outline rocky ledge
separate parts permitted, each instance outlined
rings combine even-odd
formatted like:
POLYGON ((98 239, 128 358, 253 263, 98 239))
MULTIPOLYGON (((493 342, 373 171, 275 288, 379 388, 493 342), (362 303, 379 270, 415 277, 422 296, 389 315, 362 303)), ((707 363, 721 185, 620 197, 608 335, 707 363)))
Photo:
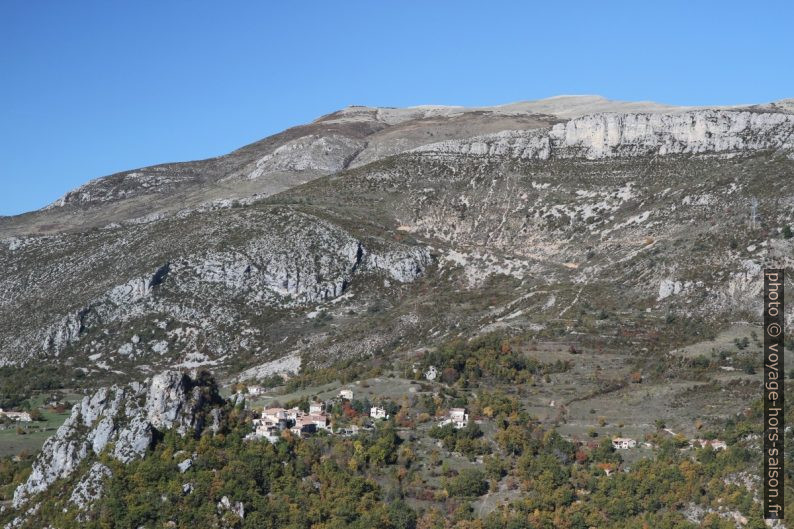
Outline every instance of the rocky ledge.
POLYGON ((462 140, 441 142, 419 147, 411 152, 429 155, 499 155, 523 159, 575 158, 596 159, 627 156, 718 153, 722 154, 781 149, 788 151, 794 150, 794 115, 784 113, 716 110, 702 110, 672 114, 638 114, 604 113, 580 117, 543 130, 506 131, 462 140))
MULTIPOLYGON (((20 509, 58 480, 72 477, 85 461, 106 451, 112 458, 125 463, 144 456, 160 434, 167 430, 176 430, 180 435, 198 434, 206 428, 217 429, 220 419, 222 399, 218 394, 213 380, 207 376, 200 376, 195 379, 177 371, 165 371, 142 383, 135 382, 123 387, 102 388, 75 405, 70 416, 51 438, 46 441, 34 464, 29 479, 15 490, 12 507, 20 509)), ((72 495, 72 503, 82 510, 101 494, 102 481, 111 474, 107 467, 97 462, 81 477, 72 495)))

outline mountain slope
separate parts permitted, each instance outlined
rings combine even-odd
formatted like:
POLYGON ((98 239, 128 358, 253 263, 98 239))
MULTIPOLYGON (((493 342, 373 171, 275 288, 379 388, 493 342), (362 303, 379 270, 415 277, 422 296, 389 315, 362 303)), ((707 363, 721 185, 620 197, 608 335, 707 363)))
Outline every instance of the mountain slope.
POLYGON ((6 365, 56 361, 95 380, 129 375, 142 376, 161 368, 209 365, 229 375, 257 376, 302 365, 421 348, 455 335, 505 328, 521 330, 589 325, 592 314, 628 310, 620 327, 638 318, 660 319, 672 311, 713 321, 758 315, 761 266, 792 264, 792 240, 781 235, 792 222, 794 118, 782 105, 703 110, 638 105, 648 112, 590 114, 567 120, 535 109, 576 116, 590 108, 621 108, 621 104, 594 98, 557 98, 549 101, 470 110, 453 107, 424 107, 400 110, 352 107, 213 160, 166 166, 116 175, 87 184, 46 210, 3 221, 2 264, 0 359, 6 365), (750 219, 751 200, 757 199, 757 218, 750 219), (195 191, 193 205, 179 200, 195 191), (200 202, 220 190, 214 202, 200 202))
MULTIPOLYGON (((157 456, 173 478, 168 487, 175 506, 193 494, 193 483, 181 477, 196 463, 202 476, 215 473, 217 461, 164 446, 214 445, 223 453, 250 432, 248 411, 235 398, 224 404, 207 374, 196 380, 180 373, 209 367, 226 386, 241 380, 290 380, 281 396, 332 398, 349 378, 371 368, 372 376, 356 381, 356 391, 378 399, 399 394, 405 409, 420 405, 428 417, 442 406, 474 405, 500 431, 492 439, 496 446, 518 432, 534 431, 551 452, 546 462, 569 466, 575 452, 577 472, 619 458, 579 439, 598 428, 661 437, 661 423, 701 436, 702 419, 719 432, 738 429, 731 449, 752 450, 756 440, 734 422, 740 409, 748 421, 758 380, 756 351, 745 351, 761 314, 762 267, 794 268, 794 115, 789 101, 749 107, 697 109, 609 101, 592 97, 563 97, 491 108, 427 107, 400 109, 347 108, 216 159, 142 169, 90 182, 44 210, 0 221, 0 362, 5 399, 17 386, 19 373, 36 375, 36 367, 57 366, 58 386, 81 390, 101 386, 78 403, 65 423, 46 444, 12 497, 8 528, 66 517, 74 524, 108 515, 94 508, 106 486, 118 502, 127 468, 149 469, 157 456), (204 430, 216 431, 224 413, 234 429, 190 440, 204 430), (429 367, 439 367, 440 380, 416 381, 429 367), (561 430, 563 437, 532 430, 540 423, 561 430), (492 406, 508 406, 495 418, 492 406), (571 452, 558 461, 560 445, 571 452)), ((240 525, 255 501, 237 491, 213 494, 208 515, 240 525)), ((707 513, 676 501, 662 511, 699 523, 715 513, 736 517, 737 503, 753 506, 751 479, 742 489, 748 499, 707 513)), ((310 475, 300 451, 314 445, 294 441, 257 447, 278 470, 288 458, 310 475)), ((429 424, 399 440, 392 429, 377 429, 367 439, 376 445, 385 431, 394 450, 400 442, 425 451, 429 424)), ((348 477, 360 472, 359 449, 341 435, 319 438, 356 451, 341 455, 348 477)), ((532 498, 534 484, 520 496, 506 484, 493 497, 532 498)), ((519 476, 541 458, 501 470, 519 476)), ((474 436, 461 445, 473 450, 485 442, 474 436)), ((425 482, 412 496, 426 502, 425 482)), ((339 403, 337 418, 351 414, 339 403)), ((682 452, 668 439, 671 455, 682 452)), ((310 483, 302 498, 317 492, 310 483)))

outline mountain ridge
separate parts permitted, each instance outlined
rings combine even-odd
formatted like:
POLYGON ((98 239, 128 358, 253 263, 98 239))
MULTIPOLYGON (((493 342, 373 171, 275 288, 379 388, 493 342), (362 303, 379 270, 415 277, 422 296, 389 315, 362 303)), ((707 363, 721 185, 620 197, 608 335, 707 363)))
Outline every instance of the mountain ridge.
POLYGON ((732 110, 748 108, 758 111, 793 111, 789 100, 760 105, 725 107, 678 107, 646 102, 635 103, 609 100, 598 96, 559 96, 541 100, 486 107, 449 107, 427 106, 393 109, 377 107, 349 107, 320 117, 306 125, 300 125, 242 147, 222 156, 189 162, 168 163, 126 171, 90 180, 42 209, 11 217, 0 217, 0 237, 20 233, 50 233, 61 224, 67 229, 76 229, 92 222, 73 212, 53 215, 53 223, 38 219, 43 213, 68 206, 89 206, 118 201, 122 207, 116 208, 115 215, 128 218, 143 217, 157 211, 179 210, 173 202, 196 208, 214 201, 256 199, 280 192, 318 177, 351 167, 356 167, 427 144, 508 130, 535 130, 588 114, 616 111, 632 112, 675 113, 707 108, 732 110))

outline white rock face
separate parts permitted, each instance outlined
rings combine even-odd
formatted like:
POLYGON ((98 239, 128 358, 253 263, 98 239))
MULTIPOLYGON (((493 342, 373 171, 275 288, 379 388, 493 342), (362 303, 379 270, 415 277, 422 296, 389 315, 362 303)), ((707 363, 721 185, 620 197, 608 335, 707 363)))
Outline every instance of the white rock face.
POLYGON ((188 458, 179 463, 177 466, 181 474, 187 471, 193 464, 193 460, 189 458, 188 458))
POLYGON ((395 280, 402 283, 407 283, 412 282, 421 275, 426 267, 430 264, 431 260, 427 250, 423 248, 416 247, 379 253, 365 254, 366 266, 372 270, 384 272, 390 277, 395 280))
MULTIPOLYGON (((300 307, 329 301, 344 294, 357 276, 369 274, 381 275, 403 283, 415 281, 432 262, 429 250, 420 246, 411 246, 390 241, 381 244, 362 241, 332 223, 304 214, 290 212, 274 217, 280 224, 279 229, 263 231, 237 247, 204 251, 177 257, 139 277, 124 279, 101 295, 86 302, 84 306, 56 319, 32 335, 32 344, 12 343, 13 350, 38 350, 56 356, 69 346, 78 342, 93 323, 125 321, 152 312, 165 313, 176 319, 194 321, 232 317, 220 314, 208 315, 189 313, 190 309, 169 304, 156 295, 158 289, 165 289, 169 294, 187 299, 201 292, 205 298, 224 299, 241 299, 247 302, 282 307, 300 307)), ((161 355, 169 350, 168 343, 163 341, 147 346, 141 342, 140 336, 133 336, 131 341, 113 348, 121 357, 132 358, 148 348, 161 355)))
POLYGON ((257 179, 267 174, 282 171, 314 171, 329 173, 341 170, 358 151, 364 147, 365 143, 345 136, 331 134, 326 136, 309 135, 286 143, 258 160, 255 165, 255 169, 248 175, 248 179, 257 179))
POLYGON ((297 354, 292 354, 279 359, 267 362, 258 366, 253 367, 241 372, 238 376, 238 380, 243 380, 264 378, 276 374, 293 374, 299 372, 301 365, 301 357, 297 354))
POLYGON ((733 152, 794 147, 789 138, 794 128, 794 116, 787 114, 771 113, 716 111, 697 111, 678 114, 600 114, 587 116, 554 126, 549 134, 554 152, 594 159, 615 156, 629 156, 733 152))
POLYGON ((70 204, 82 204, 92 202, 104 202, 131 197, 146 189, 166 189, 174 187, 191 179, 189 173, 181 174, 164 166, 156 166, 141 170, 118 174, 103 178, 94 179, 75 189, 68 192, 44 209, 63 207, 70 204))
POLYGON ((418 247, 400 247, 382 250, 369 250, 357 239, 329 224, 316 224, 311 234, 295 228, 284 237, 261 237, 250 242, 242 251, 216 252, 184 259, 172 263, 171 267, 175 288, 193 292, 205 290, 207 286, 220 287, 226 292, 247 297, 254 301, 283 306, 307 305, 331 300, 343 294, 357 274, 362 272, 383 273, 401 282, 413 282, 432 261, 426 248, 418 247))
POLYGON ((217 509, 218 513, 222 513, 225 511, 230 511, 234 513, 240 520, 244 519, 245 513, 244 504, 241 502, 234 502, 233 504, 227 496, 223 496, 217 504, 217 509))
MULTIPOLYGON (((46 441, 32 468, 29 478, 14 493, 13 504, 16 509, 22 506, 34 496, 50 487, 56 480, 70 476, 91 453, 100 455, 110 443, 114 443, 112 457, 124 463, 143 456, 151 445, 155 430, 175 429, 182 435, 189 429, 201 430, 203 424, 201 410, 210 404, 200 386, 192 387, 194 383, 186 376, 174 371, 167 371, 153 377, 146 386, 136 383, 123 387, 102 388, 73 407, 71 415, 50 439, 46 441)), ((81 480, 73 495, 73 503, 84 504, 97 493, 92 492, 107 473, 97 462, 81 480)))
POLYGON ((63 317, 46 331, 42 343, 42 349, 46 351, 51 351, 57 354, 69 344, 78 340, 80 332, 83 328, 82 319, 86 311, 84 308, 78 311, 67 315, 63 317))
POLYGON ((441 155, 499 155, 522 159, 574 158, 598 159, 611 157, 679 154, 726 153, 773 149, 794 149, 794 115, 784 113, 713 110, 701 110, 672 114, 627 114, 605 113, 586 116, 555 125, 550 130, 530 131, 509 131, 462 140, 442 142, 419 147, 411 152, 441 155))
POLYGON ((70 497, 70 502, 76 506, 79 510, 86 510, 94 502, 101 497, 103 486, 103 481, 112 475, 110 468, 100 462, 95 462, 84 476, 79 481, 75 487, 70 497))
POLYGON ((109 298, 114 302, 118 304, 135 302, 148 296, 151 292, 151 282, 146 278, 136 278, 115 287, 108 293, 109 298))
POLYGON ((686 282, 676 281, 672 279, 663 279, 660 283, 657 300, 662 300, 672 295, 680 294, 692 286, 690 282, 686 282))
POLYGON ((15 251, 25 246, 25 239, 18 237, 11 237, 4 239, 0 240, 0 244, 6 245, 10 251, 15 251))

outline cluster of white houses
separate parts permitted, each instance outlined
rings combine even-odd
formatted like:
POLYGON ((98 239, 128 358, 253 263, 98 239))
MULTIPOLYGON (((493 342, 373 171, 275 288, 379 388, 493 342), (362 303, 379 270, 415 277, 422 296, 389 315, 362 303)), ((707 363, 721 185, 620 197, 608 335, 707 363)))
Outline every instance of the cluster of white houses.
POLYGON ((254 420, 255 429, 254 436, 265 438, 274 444, 281 436, 281 431, 288 430, 298 437, 321 430, 330 430, 330 419, 323 409, 323 403, 311 403, 308 414, 297 408, 286 409, 278 407, 264 409, 260 418, 254 420))
MULTIPOLYGON (((258 438, 264 438, 273 443, 277 442, 283 431, 288 430, 295 436, 301 437, 315 433, 322 430, 331 432, 331 417, 325 412, 325 404, 321 402, 311 402, 307 413, 295 407, 288 409, 277 407, 264 408, 260 418, 254 420, 255 431, 249 437, 258 438)), ((377 419, 388 419, 389 416, 384 408, 376 406, 370 408, 370 417, 377 419)), ((349 389, 342 389, 338 395, 341 400, 352 400, 353 392, 349 389)), ((342 432, 347 434, 357 432, 358 428, 354 426, 342 432)))
POLYGON ((0 408, 0 417, 6 417, 12 420, 20 422, 31 422, 32 420, 31 416, 28 412, 24 412, 6 411, 0 408))
MULTIPOLYGON (((702 448, 709 446, 714 450, 723 450, 727 449, 727 445, 725 441, 717 440, 693 439, 689 441, 690 446, 698 446, 702 448)), ((637 447, 637 440, 630 438, 616 437, 612 439, 612 444, 615 449, 631 449, 637 447)), ((650 446, 649 442, 643 444, 650 446)))
MULTIPOLYGON (((297 437, 301 437, 323 431, 332 432, 331 420, 325 409, 325 403, 319 402, 311 402, 307 413, 296 407, 288 409, 280 407, 268 407, 263 410, 260 417, 254 420, 254 431, 247 437, 252 438, 263 438, 273 443, 277 442, 284 431, 288 430, 297 437)), ((451 424, 457 429, 468 426, 469 416, 465 408, 451 408, 446 418, 441 421, 439 425, 451 424)), ((384 407, 372 406, 369 411, 369 416, 373 419, 388 419, 389 415, 384 407)), ((349 401, 353 400, 353 392, 349 389, 342 389, 339 394, 339 399, 349 401)), ((359 431, 359 427, 352 424, 349 428, 338 430, 337 434, 352 435, 359 431)))

